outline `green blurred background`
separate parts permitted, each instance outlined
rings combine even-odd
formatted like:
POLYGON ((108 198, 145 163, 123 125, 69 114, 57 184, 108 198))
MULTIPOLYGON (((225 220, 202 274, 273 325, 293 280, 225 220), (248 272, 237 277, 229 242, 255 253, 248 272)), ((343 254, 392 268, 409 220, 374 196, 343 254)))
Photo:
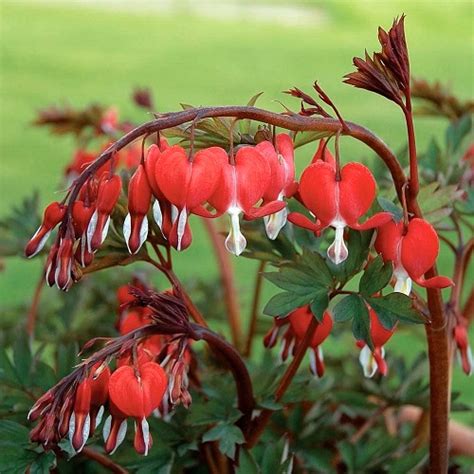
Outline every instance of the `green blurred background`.
MULTIPOLYGON (((71 158, 74 144, 71 138, 50 137, 46 131, 30 126, 36 110, 47 105, 69 103, 76 107, 95 101, 118 106, 122 116, 138 122, 149 120, 149 115, 133 106, 129 97, 135 86, 148 86, 153 91, 159 111, 178 110, 180 102, 196 105, 243 104, 257 92, 264 91, 259 106, 281 111, 276 99, 298 108, 298 103, 280 92, 294 85, 309 90, 316 78, 339 107, 344 117, 369 127, 395 149, 404 143, 404 127, 401 115, 395 106, 379 97, 342 84, 342 76, 352 70, 352 57, 378 48, 377 26, 389 27, 394 17, 404 12, 413 75, 448 82, 460 97, 473 97, 473 3, 469 1, 381 1, 287 2, 279 1, 247 2, 205 1, 65 1, 1 2, 1 84, 0 123, 1 189, 0 216, 35 188, 40 190, 43 204, 54 199, 62 169, 71 158)), ((0 288, 3 305, 30 298, 40 270, 40 262, 10 259, 2 273, 0 288)), ((193 224, 194 240, 190 249, 176 258, 178 275, 186 277, 201 276, 212 279, 217 274, 205 234, 197 221, 193 224)), ((256 267, 255 262, 234 258, 241 302, 247 307, 256 267)), ((438 119, 419 118, 416 122, 418 144, 422 149, 431 136, 443 133, 446 124, 438 119)), ((409 336, 404 332, 390 344, 389 350, 415 354, 424 344, 420 328, 409 336)), ((343 159, 370 158, 370 151, 348 139, 343 139, 343 159)), ((464 390, 463 400, 474 400, 472 385, 455 369, 454 388, 464 390)), ((309 146, 298 154, 302 164, 313 150, 309 146)), ((443 253, 440 266, 448 270, 449 258, 443 253)), ((55 288, 45 294, 54 296, 55 288)))

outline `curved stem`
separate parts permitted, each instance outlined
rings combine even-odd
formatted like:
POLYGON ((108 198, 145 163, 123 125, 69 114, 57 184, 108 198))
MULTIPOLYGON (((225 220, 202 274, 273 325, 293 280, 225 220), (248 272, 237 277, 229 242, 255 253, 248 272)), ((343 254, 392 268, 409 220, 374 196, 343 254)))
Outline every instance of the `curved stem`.
POLYGON ((217 259, 221 282, 224 294, 224 299, 227 310, 227 314, 231 331, 233 345, 238 348, 240 344, 242 334, 239 307, 232 268, 232 263, 230 259, 230 254, 224 248, 222 236, 218 233, 212 220, 203 218, 202 221, 211 241, 217 259))
POLYGON ((258 316, 258 311, 260 300, 261 293, 263 282, 263 273, 266 265, 266 261, 261 261, 257 270, 253 295, 251 314, 250 314, 248 331, 246 340, 246 344, 244 350, 244 356, 249 357, 251 353, 252 347, 258 316))
MULTIPOLYGON (((174 127, 193 120, 197 118, 202 119, 212 117, 232 117, 240 119, 250 119, 294 131, 327 131, 335 133, 342 128, 339 119, 306 117, 298 115, 285 115, 249 106, 223 106, 221 107, 213 107, 193 108, 178 112, 161 115, 159 118, 143 124, 132 130, 110 146, 91 164, 84 170, 74 183, 69 199, 69 204, 75 201, 83 184, 92 175, 117 152, 140 137, 165 129, 174 127)), ((351 122, 346 122, 346 128, 342 131, 343 135, 351 136, 363 142, 379 155, 388 167, 401 200, 401 188, 407 179, 396 157, 383 141, 366 128, 351 122)))
POLYGON ((225 359, 233 374, 236 384, 238 400, 238 407, 243 415, 239 421, 239 425, 244 433, 246 433, 250 423, 255 403, 252 384, 248 371, 241 357, 235 348, 218 335, 209 329, 196 324, 191 324, 195 334, 192 336, 206 341, 214 351, 225 359))

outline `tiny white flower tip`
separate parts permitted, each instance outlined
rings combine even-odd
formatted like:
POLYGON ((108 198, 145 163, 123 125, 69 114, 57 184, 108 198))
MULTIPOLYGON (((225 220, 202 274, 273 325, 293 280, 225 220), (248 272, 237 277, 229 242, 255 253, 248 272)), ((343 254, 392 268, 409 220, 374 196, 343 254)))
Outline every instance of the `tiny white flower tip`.
POLYGON ((348 258, 348 250, 344 240, 344 227, 335 227, 335 238, 333 242, 329 247, 327 251, 328 258, 336 265, 338 265, 343 262, 348 258))
POLYGON ((377 370, 377 365, 372 353, 369 347, 366 345, 360 350, 359 360, 361 365, 363 369, 364 375, 367 378, 372 378, 375 374, 377 370))
POLYGON ((244 236, 240 230, 240 225, 239 218, 240 210, 236 212, 229 212, 231 223, 230 231, 225 241, 225 246, 228 251, 234 255, 238 256, 246 249, 247 242, 244 236))
POLYGON ((268 216, 264 216, 264 221, 266 233, 270 240, 275 240, 278 236, 281 229, 286 225, 288 212, 286 207, 281 210, 275 213, 268 216))

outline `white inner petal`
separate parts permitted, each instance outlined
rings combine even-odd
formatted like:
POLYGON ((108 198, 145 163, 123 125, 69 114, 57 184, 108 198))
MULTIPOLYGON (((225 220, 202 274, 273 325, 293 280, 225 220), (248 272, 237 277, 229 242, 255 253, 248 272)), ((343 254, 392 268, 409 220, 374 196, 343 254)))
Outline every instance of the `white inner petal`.
POLYGON ((359 360, 364 372, 364 376, 368 378, 372 378, 375 374, 377 370, 377 365, 372 353, 369 347, 366 345, 360 350, 359 360))
MULTIPOLYGON (((268 216, 264 216, 264 221, 266 233, 270 240, 274 240, 277 238, 280 231, 285 225, 287 221, 288 212, 286 207, 275 213, 268 216)), ((279 196, 279 200, 283 200, 280 198, 279 196)))
POLYGON ((399 266, 395 269, 394 274, 396 281, 394 288, 394 292, 399 292, 408 295, 410 295, 412 287, 412 281, 408 274, 403 267, 399 266))
POLYGON ((153 204, 152 210, 154 219, 156 223, 162 232, 163 219, 163 215, 162 213, 160 204, 158 200, 155 200, 153 204))
POLYGON ((87 238, 88 248, 89 252, 92 252, 91 246, 91 242, 97 225, 98 215, 97 211, 96 209, 92 215, 87 228, 87 238))
POLYGON ((341 263, 347 259, 348 255, 348 250, 346 245, 344 241, 344 231, 345 223, 338 223, 340 222, 331 224, 335 227, 335 238, 333 242, 329 247, 327 251, 327 255, 332 262, 337 265, 341 263))
MULTIPOLYGON (((110 414, 106 419, 104 423, 103 430, 103 436, 104 442, 106 442, 110 434, 112 419, 112 418, 110 414)), ((96 426, 98 424, 97 422, 96 426)))
POLYGON ((130 254, 131 253, 132 253, 129 246, 129 241, 131 234, 131 217, 130 213, 128 213, 125 218, 123 225, 123 233, 126 244, 130 254))
POLYGON ((231 253, 237 256, 239 256, 244 250, 246 248, 247 242, 243 234, 241 233, 240 228, 239 216, 242 210, 238 207, 232 207, 227 210, 230 217, 230 227, 228 236, 226 237, 225 244, 226 249, 231 253))
POLYGON ((181 247, 182 239, 184 235, 188 216, 187 213, 186 207, 184 207, 180 213, 179 215, 177 229, 177 250, 180 251, 181 247))
POLYGON ((98 427, 100 424, 101 423, 104 412, 104 405, 100 406, 100 407, 95 419, 94 429, 98 427))

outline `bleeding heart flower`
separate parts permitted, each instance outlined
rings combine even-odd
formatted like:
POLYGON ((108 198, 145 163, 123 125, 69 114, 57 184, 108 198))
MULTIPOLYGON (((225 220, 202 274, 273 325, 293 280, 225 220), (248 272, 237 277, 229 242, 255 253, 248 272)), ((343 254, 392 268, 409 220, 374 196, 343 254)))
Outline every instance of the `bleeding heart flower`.
POLYGON ((121 190, 122 184, 121 178, 117 174, 102 180, 99 185, 95 211, 92 216, 88 226, 87 233, 89 249, 92 252, 98 249, 105 239, 107 235, 108 229, 110 222, 110 216, 119 198, 121 190))
POLYGON ((110 374, 109 367, 98 364, 92 368, 91 375, 80 382, 76 390, 73 412, 70 417, 69 424, 69 438, 72 446, 77 452, 81 451, 90 435, 92 435, 96 427, 100 423, 104 410, 103 406, 108 397, 108 386, 110 374))
POLYGON ((105 420, 103 428, 103 437, 105 444, 104 448, 107 454, 112 455, 124 440, 127 432, 127 416, 120 411, 115 405, 112 400, 109 400, 109 410, 110 414, 105 420))
POLYGON ((140 165, 130 179, 128 190, 128 208, 129 212, 124 220, 123 229, 124 236, 130 253, 134 254, 138 252, 147 238, 148 232, 148 222, 147 215, 150 205, 152 193, 149 184, 144 166, 140 165))
MULTIPOLYGON (((295 176, 294 153, 293 141, 288 134, 278 134, 275 138, 275 148, 271 142, 267 141, 260 142, 255 148, 265 157, 270 168, 271 177, 267 188, 262 196, 264 203, 275 201, 283 201, 284 197, 290 197, 296 192, 298 185, 294 180, 295 176)), ((286 206, 276 213, 270 215, 264 216, 265 229, 268 237, 272 240, 276 239, 280 231, 286 223, 288 214, 286 206)))
POLYGON ((89 251, 87 243, 87 228, 93 213, 94 213, 95 209, 94 205, 87 205, 85 201, 78 200, 73 203, 72 214, 74 233, 75 238, 79 240, 79 244, 76 249, 75 254, 76 260, 84 267, 90 264, 93 259, 93 253, 89 251))
POLYGON ((386 362, 384 358, 385 354, 384 345, 390 338, 393 335, 395 328, 387 329, 381 324, 375 312, 372 308, 369 308, 370 326, 370 335, 374 348, 373 352, 363 341, 358 341, 357 344, 361 349, 359 360, 364 371, 365 377, 372 378, 378 369, 381 375, 386 375, 388 370, 386 362))
POLYGON ((137 368, 126 366, 122 366, 115 371, 110 378, 109 385, 109 397, 117 409, 126 416, 135 418, 135 434, 134 447, 138 453, 146 455, 151 445, 151 436, 149 432, 149 427, 146 419, 153 411, 159 407, 167 388, 167 378, 166 374, 159 364, 152 362, 148 362, 137 368))
POLYGON ((67 208, 67 206, 57 202, 53 202, 46 207, 43 217, 43 222, 25 247, 25 257, 31 258, 41 251, 45 244, 51 232, 63 219, 67 208))
POLYGON ((246 240, 240 230, 239 216, 243 213, 246 219, 250 220, 280 211, 286 205, 281 201, 273 201, 265 204, 258 208, 253 207, 263 198, 271 179, 270 166, 260 152, 255 147, 243 147, 238 150, 233 163, 229 161, 229 157, 224 149, 217 147, 213 147, 203 151, 213 156, 215 163, 220 163, 221 175, 214 193, 209 199, 209 203, 214 207, 219 215, 226 213, 230 216, 230 230, 225 242, 226 249, 235 255, 240 255, 246 247, 246 240))
POLYGON ((72 274, 74 259, 74 239, 68 234, 60 239, 56 257, 54 277, 54 281, 59 289, 66 291, 69 289, 72 283, 72 274))
POLYGON ((419 218, 414 218, 409 223, 405 231, 403 222, 390 221, 378 229, 375 247, 385 261, 392 261, 394 266, 394 275, 396 279, 394 290, 409 295, 412 287, 412 280, 423 287, 432 288, 443 288, 453 285, 452 279, 442 276, 437 276, 426 280, 423 275, 435 264, 439 251, 439 241, 435 229, 426 221, 419 218))
POLYGON ((209 216, 208 212, 202 207, 215 190, 220 171, 218 164, 214 161, 214 154, 207 149, 199 151, 192 158, 188 157, 184 149, 179 146, 172 146, 157 155, 154 170, 154 176, 158 190, 178 211, 177 217, 171 216, 172 226, 169 236, 170 243, 178 250, 183 250, 183 238, 186 231, 189 212, 209 216))
POLYGON ((335 228, 335 239, 328 249, 327 255, 336 265, 347 259, 348 251, 344 241, 344 228, 348 227, 358 230, 364 230, 377 227, 391 220, 391 214, 387 212, 377 213, 361 225, 358 221, 369 209, 374 201, 376 190, 376 183, 369 169, 362 164, 353 162, 346 164, 341 170, 341 179, 337 181, 336 170, 332 164, 321 161, 317 161, 306 168, 302 175, 299 188, 299 194, 306 208, 317 217, 317 222, 313 222, 302 214, 292 212, 287 218, 293 223, 317 233, 329 226, 335 228))
POLYGON ((467 324, 460 321, 453 329, 454 340, 456 344, 458 354, 463 370, 466 375, 471 375, 473 371, 474 363, 473 355, 469 343, 468 337, 467 324))
MULTIPOLYGON (((312 372, 320 377, 324 374, 325 369, 324 364, 323 352, 320 346, 329 335, 333 326, 333 321, 329 312, 326 311, 321 322, 317 326, 309 345, 313 349, 310 353, 310 365, 312 372)), ((308 305, 295 310, 288 316, 291 327, 295 335, 298 340, 303 340, 314 316, 308 305)))

